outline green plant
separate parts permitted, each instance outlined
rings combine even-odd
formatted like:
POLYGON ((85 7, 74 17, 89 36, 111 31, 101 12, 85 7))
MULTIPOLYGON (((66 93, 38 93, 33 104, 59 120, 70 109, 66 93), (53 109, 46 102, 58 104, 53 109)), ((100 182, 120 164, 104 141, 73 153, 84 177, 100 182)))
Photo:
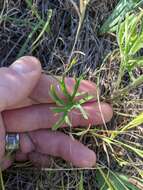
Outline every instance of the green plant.
MULTIPOLYGON (((26 53, 26 50, 28 46, 30 41, 33 41, 33 43, 31 44, 30 51, 31 49, 30 53, 32 53, 36 48, 39 44, 39 42, 42 37, 45 33, 45 32, 49 32, 49 27, 52 15, 52 11, 50 8, 47 12, 47 20, 45 21, 42 19, 38 13, 37 9, 34 5, 31 0, 26 0, 27 5, 30 9, 31 10, 33 15, 37 18, 38 22, 37 21, 35 25, 32 29, 32 30, 28 36, 26 40, 22 46, 17 56, 17 58, 21 57, 22 56, 26 53), (36 34, 39 33, 37 37, 33 40, 35 34, 36 34)), ((18 21, 19 23, 19 20, 18 21)), ((22 22, 23 24, 23 21, 22 22)))
POLYGON ((91 0, 80 0, 79 3, 79 8, 77 5, 73 0, 70 0, 71 3, 74 7, 78 15, 79 19, 77 30, 74 41, 70 55, 68 59, 67 64, 70 65, 74 52, 78 39, 80 32, 80 31, 82 27, 82 25, 84 21, 86 10, 88 5, 90 1, 91 0))
POLYGON ((0 188, 1 190, 5 190, 4 181, 3 182, 3 177, 1 169, 0 170, 0 188))
POLYGON ((80 110, 81 113, 85 119, 89 119, 88 118, 87 114, 82 107, 82 104, 93 98, 93 97, 86 94, 85 93, 81 94, 78 93, 78 89, 80 85, 80 83, 83 77, 81 76, 79 79, 75 78, 75 85, 73 91, 73 92, 71 95, 68 91, 65 82, 65 77, 74 64, 76 64, 77 60, 76 55, 73 59, 73 56, 75 48, 80 32, 85 16, 87 6, 89 2, 89 0, 80 0, 80 4, 79 8, 73 0, 70 0, 71 3, 75 9, 78 15, 79 19, 79 21, 77 29, 76 34, 72 48, 70 55, 67 62, 67 66, 65 71, 63 75, 61 80, 59 80, 59 84, 60 88, 66 99, 65 101, 60 99, 60 98, 56 92, 56 91, 52 85, 51 88, 50 93, 52 98, 59 107, 53 109, 54 112, 57 113, 62 113, 62 115, 58 122, 53 126, 54 131, 55 130, 57 129, 65 123, 69 125, 70 126, 72 125, 68 115, 71 110, 76 109, 80 110), (84 98, 82 98, 79 100, 75 100, 78 96, 82 96, 80 95, 84 95, 84 98))
POLYGON ((53 127, 54 130, 58 129, 61 126, 65 123, 70 126, 73 124, 71 122, 68 115, 73 109, 77 109, 80 110, 81 113, 85 119, 88 119, 88 116, 84 109, 83 110, 82 104, 83 104, 88 101, 92 99, 94 97, 84 93, 78 93, 78 89, 81 81, 82 79, 82 77, 78 78, 75 78, 75 85, 73 89, 73 93, 71 95, 68 91, 65 82, 65 77, 62 77, 62 79, 57 81, 59 81, 59 86, 61 90, 65 97, 65 100, 62 100, 58 95, 56 92, 55 88, 52 85, 51 87, 50 94, 52 98, 58 107, 54 108, 53 107, 53 112, 57 114, 62 114, 59 120, 53 127), (82 95, 84 97, 78 100, 77 101, 77 97, 78 97, 82 95))
POLYGON ((125 21, 119 24, 119 27, 117 33, 117 38, 119 47, 121 63, 118 77, 115 89, 113 96, 115 97, 118 96, 123 95, 131 90, 135 88, 143 83, 143 75, 141 74, 140 76, 136 77, 134 75, 134 70, 139 67, 141 68, 143 65, 143 56, 140 56, 140 51, 143 47, 143 11, 139 11, 141 12, 138 14, 132 13, 128 13, 126 16, 125 21), (127 86, 123 88, 121 87, 122 79, 123 75, 124 77, 125 72, 129 74, 130 84, 127 86))
POLYGON ((140 179, 135 177, 129 177, 125 175, 111 171, 109 168, 104 168, 98 167, 96 173, 96 178, 98 186, 99 189, 102 190, 108 190, 106 189, 113 190, 141 190, 143 187, 143 180, 140 179))
POLYGON ((143 5, 143 0, 120 0, 116 7, 115 8, 112 14, 110 15, 101 28, 100 31, 101 34, 109 32, 115 32, 117 28, 119 21, 122 21, 125 17, 126 13, 135 9, 138 7, 143 5))

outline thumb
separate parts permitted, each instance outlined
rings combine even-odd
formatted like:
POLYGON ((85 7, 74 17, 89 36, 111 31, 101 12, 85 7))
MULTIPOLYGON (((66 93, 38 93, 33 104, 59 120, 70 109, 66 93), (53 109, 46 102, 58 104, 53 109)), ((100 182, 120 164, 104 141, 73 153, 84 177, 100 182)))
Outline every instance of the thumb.
MULTIPOLYGON (((15 106, 18 104, 29 95, 35 86, 39 79, 41 74, 41 68, 40 63, 36 58, 28 56, 26 56, 19 59, 15 62, 8 68, 0 68, 0 111, 2 111, 10 107, 15 106)), ((4 159, 5 151, 5 130, 3 121, 1 115, 0 116, 0 168, 4 168, 8 167, 11 163, 11 161, 9 160, 4 159)))
POLYGON ((41 67, 40 62, 35 58, 30 56, 27 56, 23 57, 14 62, 9 68, 0 68, 0 111, 2 111, 8 108, 9 107, 15 106, 18 104, 29 95, 35 86, 38 81, 40 77, 41 71, 41 67))

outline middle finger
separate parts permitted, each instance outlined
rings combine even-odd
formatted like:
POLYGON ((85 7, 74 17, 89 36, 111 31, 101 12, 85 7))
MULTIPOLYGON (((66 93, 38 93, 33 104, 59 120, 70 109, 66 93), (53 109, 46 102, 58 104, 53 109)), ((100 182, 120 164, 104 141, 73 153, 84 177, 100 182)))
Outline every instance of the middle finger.
MULTIPOLYGON (((52 110, 55 105, 51 104, 52 105, 46 104, 42 104, 44 105, 35 105, 28 107, 20 109, 5 111, 2 113, 7 132, 24 132, 31 131, 39 129, 50 128, 58 121, 61 116, 61 115, 54 114, 52 110)), ((83 105, 83 109, 85 110, 88 115, 88 119, 84 119, 83 115, 78 110, 74 110, 69 113, 69 117, 71 122, 73 126, 84 126, 102 124, 104 121, 107 122, 112 118, 113 113, 112 109, 109 104, 103 103, 99 104, 95 102, 93 103, 87 103, 83 105)), ((63 126, 64 128, 68 125, 64 124, 63 126)))

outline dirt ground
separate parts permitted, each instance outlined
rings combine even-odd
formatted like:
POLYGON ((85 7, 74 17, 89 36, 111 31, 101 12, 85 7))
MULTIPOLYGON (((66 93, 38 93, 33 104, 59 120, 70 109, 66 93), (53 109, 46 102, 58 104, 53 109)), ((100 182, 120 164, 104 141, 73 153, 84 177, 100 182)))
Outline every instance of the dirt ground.
MULTIPOLYGON (((39 20, 34 14, 30 7, 28 7, 25 0, 1 0, 0 5, 0 13, 3 19, 0 20, 0 66, 9 66, 17 57, 24 55, 33 55, 39 58, 44 69, 45 69, 50 73, 60 75, 63 73, 64 69, 72 48, 78 24, 78 17, 76 12, 68 0, 35 0, 34 6, 38 9, 38 13, 46 23, 47 17, 47 13, 49 9, 52 9, 52 16, 49 27, 47 31, 40 40, 37 47, 32 51, 32 44, 38 35, 39 31, 32 33, 39 20)), ((91 0, 87 10, 85 19, 76 46, 76 50, 83 52, 85 56, 79 55, 78 62, 72 69, 69 75, 73 76, 74 75, 78 76, 84 73, 87 79, 96 80, 95 73, 96 69, 100 67, 106 55, 116 48, 117 48, 117 44, 115 36, 107 35, 99 35, 99 29, 105 19, 108 17, 118 1, 116 0, 91 0)), ((34 169, 27 169, 28 164, 20 166, 16 165, 5 172, 4 175, 5 186, 7 190, 43 190, 78 189, 78 184, 81 178, 81 173, 83 176, 84 190, 97 190, 96 175, 95 170, 69 170, 70 166, 63 161, 57 158, 53 165, 52 165, 55 170, 41 171, 34 169), (66 168, 65 170, 60 168, 66 168)), ((110 94, 110 90, 112 90, 112 74, 114 75, 118 69, 114 61, 108 67, 114 70, 114 73, 103 73, 103 77, 101 83, 101 93, 104 94, 106 86, 110 87, 108 93, 108 97, 110 94)), ((133 112, 133 105, 129 104, 125 106, 126 99, 119 106, 115 104, 115 111, 120 112, 124 110, 126 114, 137 114, 143 109, 143 105, 139 103, 135 105, 135 109, 133 112)), ((88 145, 97 152, 97 159, 98 159, 106 164, 106 160, 103 151, 93 143, 93 138, 89 135, 82 138, 83 143, 88 145)), ((107 127, 111 128, 119 126, 119 123, 126 123, 130 120, 116 115, 114 117, 107 127)), ((141 89, 139 89, 135 92, 130 94, 130 98, 134 97, 134 98, 139 99, 143 98, 141 89)), ((111 168, 120 171, 120 168, 116 167, 116 163, 114 161, 111 168)), ((127 173, 131 173, 130 167, 121 170, 127 173)), ((135 162, 142 162, 137 157, 135 162)))

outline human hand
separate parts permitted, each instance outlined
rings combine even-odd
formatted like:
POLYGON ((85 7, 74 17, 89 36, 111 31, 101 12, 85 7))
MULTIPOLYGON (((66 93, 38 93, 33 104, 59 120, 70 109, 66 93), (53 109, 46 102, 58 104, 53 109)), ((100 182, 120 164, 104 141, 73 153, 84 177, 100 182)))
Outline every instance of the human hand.
MULTIPOLYGON (((64 99, 64 96, 61 92, 57 80, 48 75, 41 74, 41 67, 38 60, 32 57, 23 57, 8 68, 0 68, 0 110, 3 114, 0 118, 1 123, 0 132, 0 137, 1 141, 0 146, 0 159, 2 167, 6 168, 11 165, 12 161, 4 158, 5 152, 5 132, 21 133, 20 138, 20 150, 16 154, 16 160, 25 160, 29 159, 38 164, 42 162, 42 166, 46 166, 48 163, 48 155, 57 156, 71 162, 76 166, 83 167, 90 167, 94 165, 96 160, 96 157, 94 152, 83 145, 81 143, 62 133, 57 131, 55 132, 47 130, 53 126, 60 116, 58 115, 54 115, 52 111, 54 104, 49 94, 51 84, 54 85, 60 97, 64 99), (25 66, 25 71, 22 72, 22 65, 25 66)), ((83 106, 89 116, 88 120, 85 120, 77 110, 71 111, 70 116, 73 126, 73 127, 80 126, 85 126, 98 124, 102 124, 104 119, 106 123, 112 118, 112 108, 108 104, 102 103, 100 105, 100 109, 96 100, 93 100, 87 103, 83 106)), ((96 97, 96 88, 93 83, 86 81, 82 81, 78 92, 87 92, 96 97)), ((71 91, 74 85, 74 79, 69 78, 65 80, 68 90, 71 91)))

